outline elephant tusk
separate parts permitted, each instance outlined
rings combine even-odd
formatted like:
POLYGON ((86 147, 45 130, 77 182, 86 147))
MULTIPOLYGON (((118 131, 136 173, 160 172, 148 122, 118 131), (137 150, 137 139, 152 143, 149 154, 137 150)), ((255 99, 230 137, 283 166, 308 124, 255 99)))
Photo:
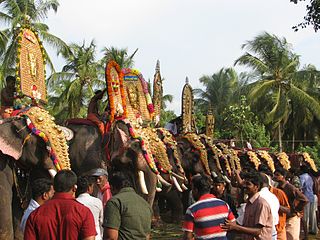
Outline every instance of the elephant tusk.
POLYGON ((57 173, 57 171, 53 169, 48 169, 48 171, 51 177, 54 178, 57 173))
POLYGON ((184 192, 185 191, 189 189, 184 185, 186 184, 182 184, 181 186, 184 192))
POLYGON ((167 186, 171 186, 170 182, 169 184, 166 180, 164 180, 162 176, 158 174, 157 176, 159 180, 163 185, 167 186))
POLYGON ((139 185, 140 183, 141 190, 143 194, 148 194, 148 191, 146 185, 144 176, 144 172, 140 170, 139 172, 138 170, 139 181, 139 185))
POLYGON ((179 175, 174 172, 171 172, 172 175, 181 180, 185 180, 185 178, 184 177, 179 175))
POLYGON ((183 192, 177 180, 174 176, 171 176, 171 180, 172 179, 175 186, 179 192, 183 192))
POLYGON ((162 190, 162 188, 158 187, 156 187, 156 191, 159 192, 163 191, 162 190))
POLYGON ((215 171, 211 171, 211 174, 213 178, 216 178, 218 176, 216 172, 215 171))
POLYGON ((231 183, 230 179, 225 175, 222 175, 222 177, 229 185, 231 183))

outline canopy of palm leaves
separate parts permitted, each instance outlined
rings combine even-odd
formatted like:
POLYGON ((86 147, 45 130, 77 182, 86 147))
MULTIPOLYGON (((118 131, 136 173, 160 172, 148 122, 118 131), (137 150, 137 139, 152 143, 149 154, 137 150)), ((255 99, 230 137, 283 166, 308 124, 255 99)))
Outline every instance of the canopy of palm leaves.
POLYGON ((137 52, 138 51, 138 47, 134 52, 134 53, 129 56, 128 55, 128 49, 126 48, 120 49, 113 47, 107 48, 105 47, 102 51, 104 54, 105 55, 103 59, 102 58, 102 63, 104 63, 105 64, 111 60, 113 60, 118 63, 121 68, 132 68, 134 64, 134 62, 133 58, 137 52))

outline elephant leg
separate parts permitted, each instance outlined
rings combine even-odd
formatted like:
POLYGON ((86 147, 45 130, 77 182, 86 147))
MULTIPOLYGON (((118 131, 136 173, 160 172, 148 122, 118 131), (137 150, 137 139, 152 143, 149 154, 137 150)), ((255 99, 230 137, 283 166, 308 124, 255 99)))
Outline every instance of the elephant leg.
POLYGON ((176 190, 171 190, 173 191, 169 191, 166 195, 167 204, 171 211, 171 221, 174 223, 180 223, 182 219, 183 209, 183 208, 180 195, 178 191, 176 190))
POLYGON ((13 225, 14 236, 14 240, 23 240, 24 238, 23 233, 20 229, 20 225, 23 214, 23 210, 21 206, 21 202, 16 193, 15 189, 13 190, 12 207, 13 225))
POLYGON ((5 160, 1 159, 0 164, 0 197, 0 239, 13 240, 14 238, 13 226, 12 213, 12 188, 13 184, 12 171, 10 167, 8 165, 5 160))

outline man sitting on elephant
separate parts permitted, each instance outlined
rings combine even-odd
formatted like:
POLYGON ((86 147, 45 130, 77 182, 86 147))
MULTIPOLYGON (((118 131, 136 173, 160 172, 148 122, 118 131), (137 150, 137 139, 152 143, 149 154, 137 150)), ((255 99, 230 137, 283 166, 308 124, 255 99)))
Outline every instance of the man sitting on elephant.
POLYGON ((6 118, 10 117, 11 114, 10 109, 13 110, 12 108, 14 104, 14 100, 15 84, 16 80, 15 77, 11 76, 8 76, 6 79, 6 87, 1 90, 1 106, 0 113, 2 118, 6 118))
POLYGON ((102 99, 104 94, 106 90, 100 91, 102 90, 97 90, 99 91, 96 91, 94 96, 91 99, 89 103, 88 109, 87 118, 88 119, 97 125, 102 135, 106 134, 105 133, 105 125, 103 121, 102 120, 102 116, 99 114, 98 101, 102 99))

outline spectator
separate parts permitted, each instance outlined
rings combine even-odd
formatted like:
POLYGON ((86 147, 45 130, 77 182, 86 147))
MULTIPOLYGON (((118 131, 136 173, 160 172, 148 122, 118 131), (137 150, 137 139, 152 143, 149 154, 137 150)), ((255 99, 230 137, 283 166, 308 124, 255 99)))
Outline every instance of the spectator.
POLYGON ((149 204, 140 196, 136 193, 132 187, 132 184, 127 175, 122 172, 118 172, 111 175, 110 181, 112 192, 114 196, 107 202, 104 212, 104 220, 103 224, 104 230, 103 239, 107 240, 114 239, 124 240, 125 239, 150 239, 152 210, 149 204))
POLYGON ((54 185, 55 193, 52 199, 41 206, 31 213, 27 221, 26 227, 24 235, 24 239, 33 240, 59 240, 63 239, 74 240, 94 240, 96 233, 93 216, 90 209, 75 200, 75 194, 77 186, 77 177, 73 171, 69 170, 61 170, 56 175, 54 179, 54 185))
POLYGON ((272 239, 272 227, 273 221, 272 216, 271 209, 268 203, 260 196, 259 192, 262 186, 262 182, 260 174, 255 172, 249 172, 244 175, 244 187, 247 194, 249 198, 245 208, 245 211, 243 221, 243 225, 238 225, 234 222, 227 220, 225 225, 222 226, 223 230, 230 231, 234 230, 243 233, 242 238, 240 239, 249 240, 268 240, 272 239))
POLYGON ((97 168, 99 169, 94 169, 91 175, 92 176, 96 177, 96 183, 99 189, 97 196, 102 202, 103 204, 103 206, 104 208, 107 202, 111 197, 112 196, 109 182, 108 181, 108 171, 102 168, 97 168))
POLYGON ((77 190, 76 194, 77 198, 76 200, 81 203, 88 207, 91 211, 93 215, 95 223, 95 226, 97 233, 95 240, 102 240, 102 232, 103 212, 103 208, 101 200, 95 197, 91 196, 93 192, 95 180, 95 178, 91 177, 79 177, 77 183, 77 190))
POLYGON ((301 212, 302 212, 305 205, 307 204, 308 200, 304 195, 303 193, 298 190, 300 189, 298 189, 288 182, 286 180, 287 171, 280 167, 275 170, 274 174, 274 178, 278 183, 278 188, 284 191, 289 201, 290 207, 290 213, 287 214, 286 226, 286 230, 287 240, 299 240, 300 230, 300 222, 301 212))
POLYGON ((279 217, 278 213, 280 206, 279 200, 278 199, 274 194, 270 192, 269 187, 269 179, 266 174, 262 173, 261 172, 262 186, 262 187, 259 193, 262 198, 266 200, 269 205, 270 206, 273 219, 272 232, 272 239, 275 240, 277 239, 277 234, 276 225, 278 225, 279 221, 279 217))
POLYGON ((312 178, 310 174, 309 175, 310 169, 305 165, 301 165, 301 170, 302 174, 300 176, 301 189, 303 193, 308 199, 309 202, 305 205, 303 218, 305 225, 306 233, 317 234, 318 231, 317 226, 316 212, 317 210, 317 202, 315 205, 316 199, 317 201, 315 194, 314 196, 313 188, 314 183, 312 178), (311 228, 309 232, 309 224, 311 228))
POLYGON ((194 199, 197 201, 189 207, 186 212, 185 217, 184 223, 182 228, 184 232, 183 239, 217 239, 221 240, 223 239, 227 239, 227 233, 220 227, 227 220, 231 222, 235 221, 234 216, 230 208, 227 203, 220 199, 215 198, 215 196, 210 193, 211 185, 209 177, 205 175, 195 175, 192 179, 192 192, 194 199))
POLYGON ((40 178, 35 180, 32 184, 32 199, 31 199, 27 208, 25 211, 21 221, 20 228, 24 233, 26 222, 30 214, 36 209, 43 204, 48 200, 52 198, 54 193, 53 184, 51 180, 44 178, 40 178))

